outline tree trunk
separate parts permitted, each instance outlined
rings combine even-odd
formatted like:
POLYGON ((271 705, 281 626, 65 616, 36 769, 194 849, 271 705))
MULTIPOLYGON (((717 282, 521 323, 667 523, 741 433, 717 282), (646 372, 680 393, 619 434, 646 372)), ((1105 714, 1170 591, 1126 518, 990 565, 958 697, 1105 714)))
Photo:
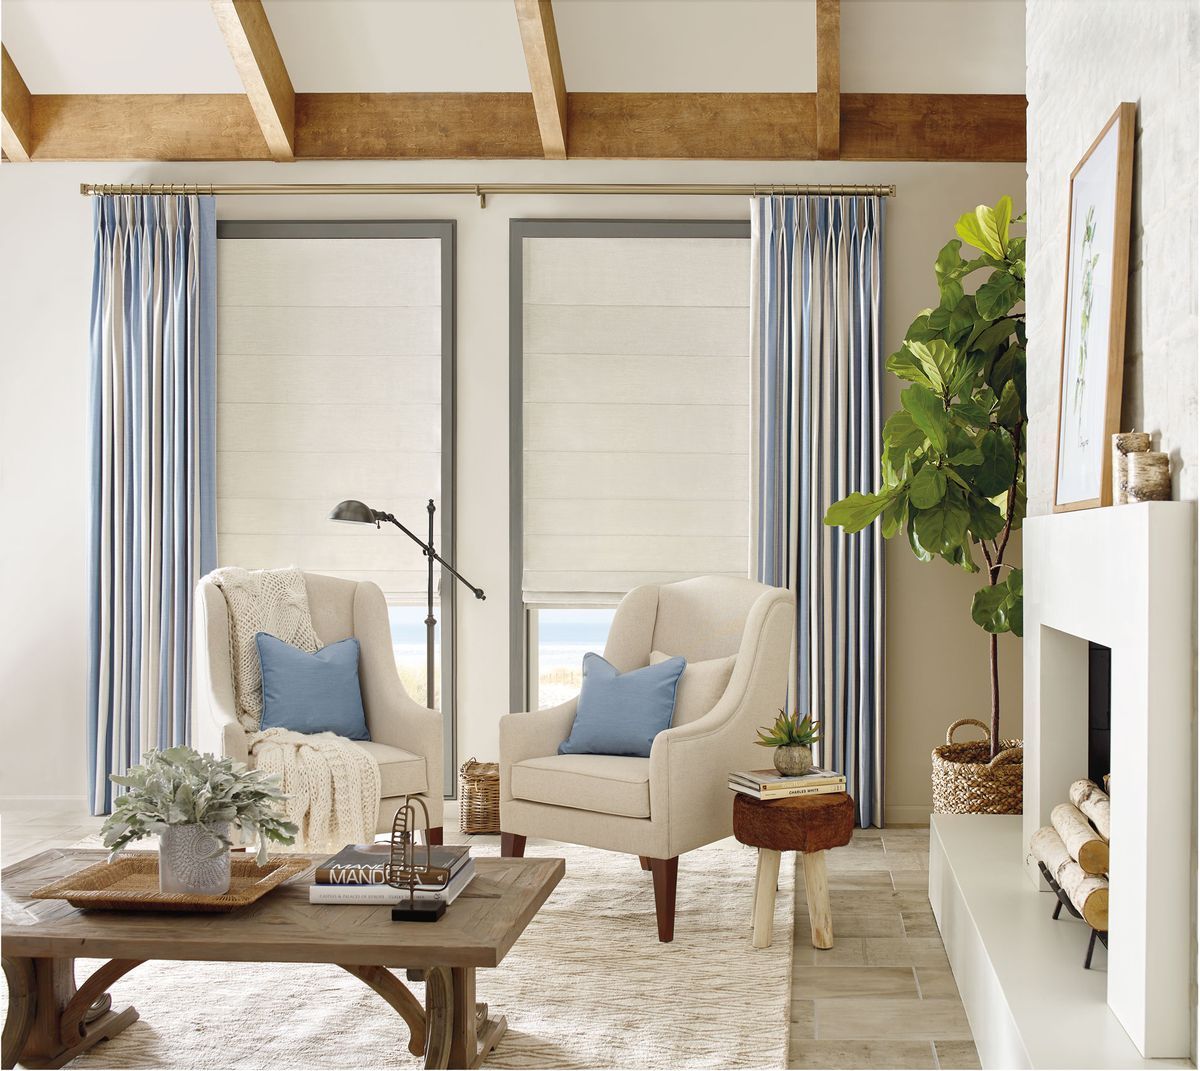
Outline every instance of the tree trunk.
POLYGON ((995 757, 1001 749, 1000 732, 1000 701, 998 663, 998 634, 989 632, 990 677, 991 685, 991 757, 995 757))

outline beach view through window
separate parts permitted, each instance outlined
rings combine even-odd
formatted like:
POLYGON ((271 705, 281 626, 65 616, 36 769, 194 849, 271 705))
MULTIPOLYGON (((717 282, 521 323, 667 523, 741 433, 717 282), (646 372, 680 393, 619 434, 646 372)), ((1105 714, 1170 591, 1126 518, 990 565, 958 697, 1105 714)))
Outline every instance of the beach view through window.
MULTIPOLYGON (((421 705, 426 705, 426 609, 420 606, 388 604, 389 619, 396 664, 402 682, 409 695, 421 705)), ((441 626, 439 621, 435 631, 435 660, 434 707, 440 707, 441 645, 441 626)), ((439 612, 435 606, 435 616, 439 612)))
POLYGON ((537 611, 537 654, 538 687, 537 706, 542 709, 565 702, 579 693, 582 679, 582 658, 588 650, 602 655, 616 608, 597 609, 544 609, 537 611))

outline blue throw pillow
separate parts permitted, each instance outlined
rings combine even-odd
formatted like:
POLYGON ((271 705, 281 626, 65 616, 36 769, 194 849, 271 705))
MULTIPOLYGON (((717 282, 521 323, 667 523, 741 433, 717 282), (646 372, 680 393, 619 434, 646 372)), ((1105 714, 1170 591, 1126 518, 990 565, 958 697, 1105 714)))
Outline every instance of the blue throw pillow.
POLYGON ((583 658, 583 681, 576 715, 569 738, 558 747, 559 754, 592 754, 648 757, 655 735, 671 726, 678 683, 686 664, 684 657, 676 656, 654 665, 621 673, 601 656, 589 651, 583 658))
POLYGON ((259 632, 256 637, 263 683, 262 730, 279 727, 306 734, 329 732, 354 740, 369 741, 358 675, 359 641, 353 637, 327 646, 314 653, 305 652, 267 633, 259 632))

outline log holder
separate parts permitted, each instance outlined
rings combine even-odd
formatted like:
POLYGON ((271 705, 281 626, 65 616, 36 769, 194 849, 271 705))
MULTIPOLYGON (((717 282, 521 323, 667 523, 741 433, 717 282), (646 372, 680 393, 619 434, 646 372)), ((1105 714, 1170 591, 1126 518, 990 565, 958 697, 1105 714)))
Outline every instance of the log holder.
MULTIPOLYGON (((1058 919, 1064 906, 1072 916, 1083 921, 1082 916, 1071 901, 1068 895, 1055 879, 1044 863, 1039 860, 1038 867, 1043 876, 1057 897, 1057 902, 1051 916, 1054 921, 1058 919)), ((1090 935, 1086 953, 1083 964, 1084 969, 1091 969, 1095 946, 1098 940, 1107 950, 1108 946, 1108 932, 1090 928, 1090 935)))

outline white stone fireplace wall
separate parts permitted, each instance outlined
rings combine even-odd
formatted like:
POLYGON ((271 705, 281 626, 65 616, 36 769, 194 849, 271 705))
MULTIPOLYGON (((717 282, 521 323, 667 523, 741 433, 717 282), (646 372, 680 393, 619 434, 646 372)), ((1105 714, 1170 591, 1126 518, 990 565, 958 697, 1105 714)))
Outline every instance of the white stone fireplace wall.
MULTIPOLYGON (((1194 683, 1195 503, 1167 502, 1124 506, 1033 518, 1025 526, 1025 755, 1023 843, 1048 820, 1052 807, 1066 799, 1070 782, 1086 775, 1088 747, 1088 640, 1112 649, 1111 711, 1112 802, 1107 1003, 1144 1057, 1183 1057, 1189 1053, 1191 1018, 1191 872, 1194 831, 1192 783, 1194 683)), ((1043 884, 1035 864, 1027 863, 1032 881, 1043 884)))

